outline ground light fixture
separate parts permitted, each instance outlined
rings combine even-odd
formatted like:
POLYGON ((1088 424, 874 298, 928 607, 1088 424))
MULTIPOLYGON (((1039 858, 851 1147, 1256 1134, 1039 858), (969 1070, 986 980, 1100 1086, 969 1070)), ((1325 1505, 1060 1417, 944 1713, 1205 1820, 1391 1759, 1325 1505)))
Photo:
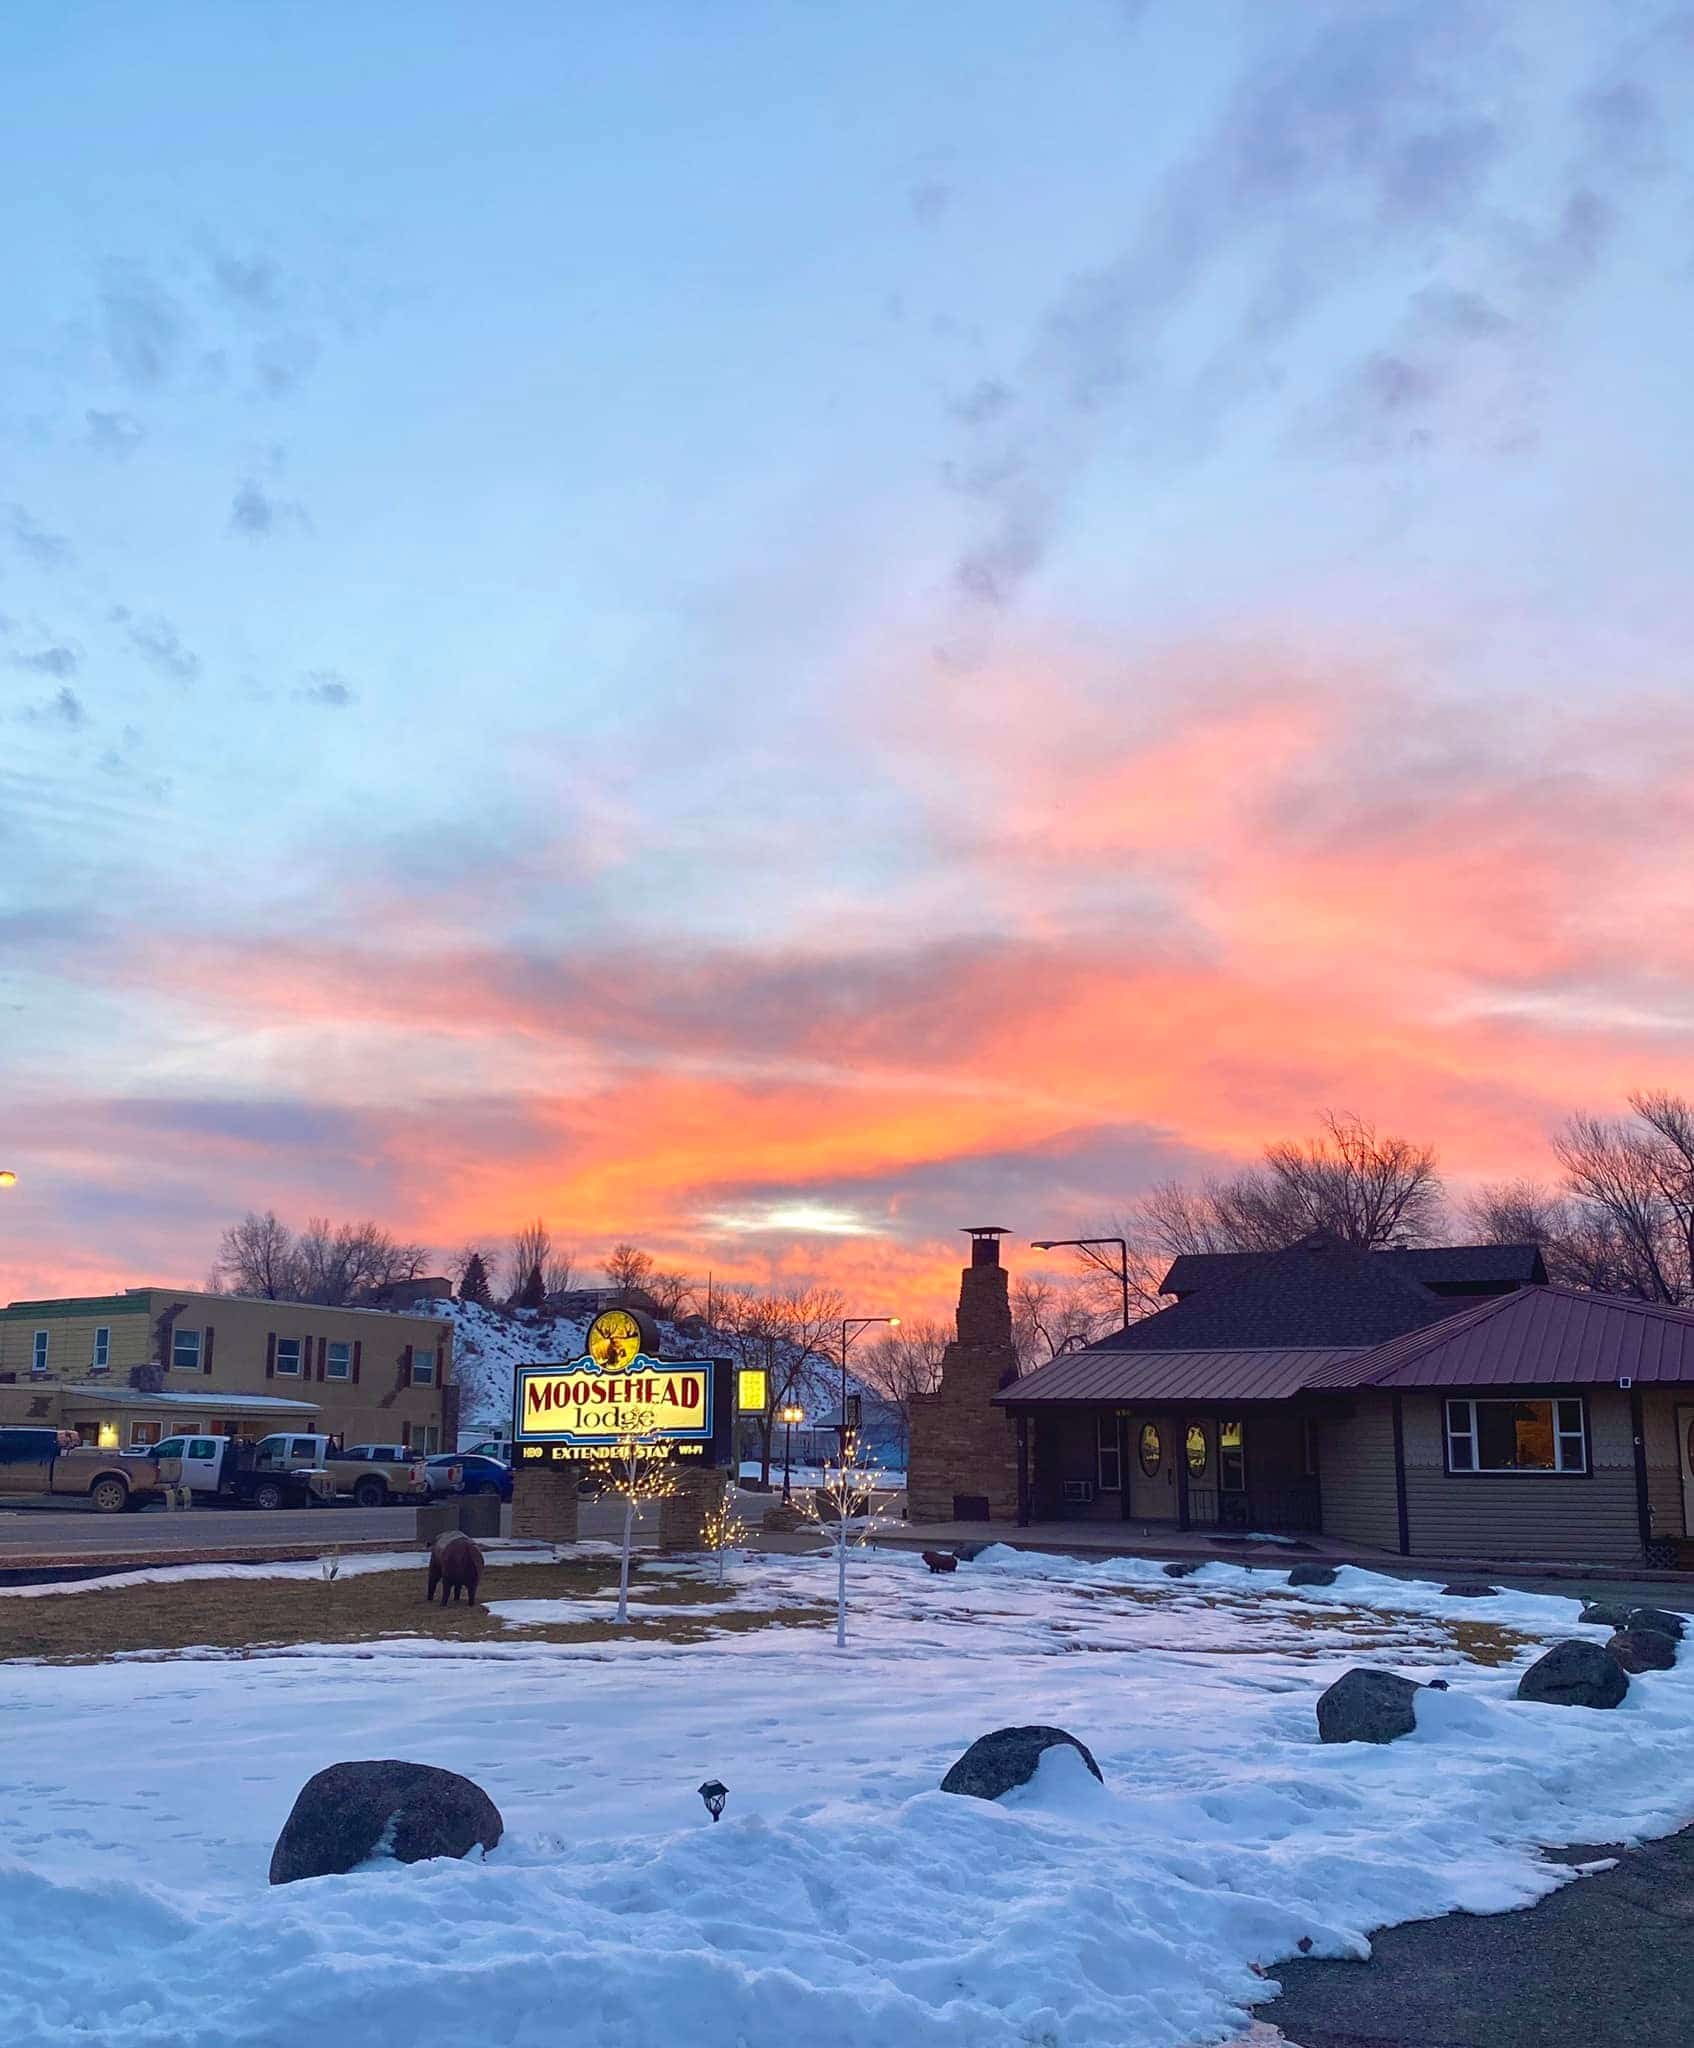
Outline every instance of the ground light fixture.
POLYGON ((1031 1249, 1040 1250, 1067 1248, 1077 1248, 1090 1263, 1117 1277, 1121 1284, 1123 1328, 1128 1329, 1130 1322, 1130 1282, 1127 1241, 1121 1237, 1098 1237, 1072 1240, 1031 1240, 1031 1249), (1101 1255, 1107 1247, 1114 1247, 1118 1255, 1114 1262, 1101 1255))
POLYGON ((16 1185, 17 1178, 15 1171, 8 1169, 0 1169, 0 1188, 9 1188, 16 1185))
POLYGON ((715 1825, 719 1821, 728 1795, 728 1787, 718 1780, 710 1778, 699 1787, 699 1793, 715 1825))

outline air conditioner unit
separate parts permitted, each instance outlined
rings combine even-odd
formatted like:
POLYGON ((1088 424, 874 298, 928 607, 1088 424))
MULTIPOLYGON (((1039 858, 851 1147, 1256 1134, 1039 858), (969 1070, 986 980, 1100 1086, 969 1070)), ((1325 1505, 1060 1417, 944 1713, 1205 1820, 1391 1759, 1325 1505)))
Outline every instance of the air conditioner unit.
POLYGON ((1094 1483, 1086 1479, 1071 1479, 1063 1481, 1063 1498, 1067 1504, 1090 1504, 1094 1497, 1094 1483))

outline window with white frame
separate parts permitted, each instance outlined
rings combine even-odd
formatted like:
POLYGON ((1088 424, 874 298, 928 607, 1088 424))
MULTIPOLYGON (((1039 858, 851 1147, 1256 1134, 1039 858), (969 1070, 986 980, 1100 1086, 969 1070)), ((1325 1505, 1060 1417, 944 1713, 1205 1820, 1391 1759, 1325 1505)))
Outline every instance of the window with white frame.
POLYGON ((1499 1473, 1526 1472, 1586 1473, 1588 1462, 1584 1404, 1579 1398, 1551 1399, 1447 1399, 1446 1406, 1447 1469, 1454 1473, 1499 1473))
POLYGON ((275 1373, 285 1376, 299 1376, 302 1366, 302 1340, 297 1337, 279 1337, 276 1342, 275 1363, 275 1373))
POLYGON ((325 1379, 330 1380, 348 1380, 351 1376, 352 1346, 350 1342, 330 1341, 327 1345, 325 1357, 325 1379))
POLYGON ((198 1372, 202 1369, 202 1332, 173 1327, 171 1362, 173 1369, 198 1372))
POLYGON ((31 1369, 34 1374, 43 1375, 47 1372, 49 1359, 50 1337, 49 1331, 44 1329, 34 1331, 31 1369))
POLYGON ((411 1384, 428 1386, 434 1384, 437 1354, 434 1349, 415 1349, 412 1354, 411 1384))
POLYGON ((1116 1414, 1100 1414, 1097 1424, 1097 1484, 1101 1492, 1121 1492, 1121 1460, 1118 1421, 1116 1414))
POLYGON ((105 1372, 110 1368, 110 1326, 97 1326, 94 1332, 91 1368, 94 1372, 105 1372))
POLYGON ((414 1433, 414 1441, 411 1447, 414 1452, 430 1455, 438 1454, 441 1448, 439 1424, 424 1424, 417 1427, 414 1433))

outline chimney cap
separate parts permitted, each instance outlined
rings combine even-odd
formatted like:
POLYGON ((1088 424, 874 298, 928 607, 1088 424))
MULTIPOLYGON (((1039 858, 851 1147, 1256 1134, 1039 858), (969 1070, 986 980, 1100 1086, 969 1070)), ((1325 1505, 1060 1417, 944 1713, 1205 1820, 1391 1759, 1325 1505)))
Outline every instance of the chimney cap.
POLYGON ((998 1238, 1012 1233, 1004 1226, 966 1226, 961 1228, 962 1234, 967 1234, 976 1239, 987 1238, 998 1238))

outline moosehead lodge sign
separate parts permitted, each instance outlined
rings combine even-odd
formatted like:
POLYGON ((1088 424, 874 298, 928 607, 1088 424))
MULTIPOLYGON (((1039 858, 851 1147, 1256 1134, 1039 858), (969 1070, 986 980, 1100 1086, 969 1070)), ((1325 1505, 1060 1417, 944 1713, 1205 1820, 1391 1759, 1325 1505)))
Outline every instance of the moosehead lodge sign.
POLYGON ((588 1329, 585 1354, 574 1362, 522 1365, 515 1373, 513 1434, 520 1462, 610 1459, 617 1455, 620 1440, 636 1438, 666 1446, 672 1455, 718 1464, 729 1459, 732 1433, 731 1376, 727 1361, 707 1359, 665 1360, 656 1356, 659 1335, 649 1319, 635 1311, 615 1307, 599 1315, 588 1329))

